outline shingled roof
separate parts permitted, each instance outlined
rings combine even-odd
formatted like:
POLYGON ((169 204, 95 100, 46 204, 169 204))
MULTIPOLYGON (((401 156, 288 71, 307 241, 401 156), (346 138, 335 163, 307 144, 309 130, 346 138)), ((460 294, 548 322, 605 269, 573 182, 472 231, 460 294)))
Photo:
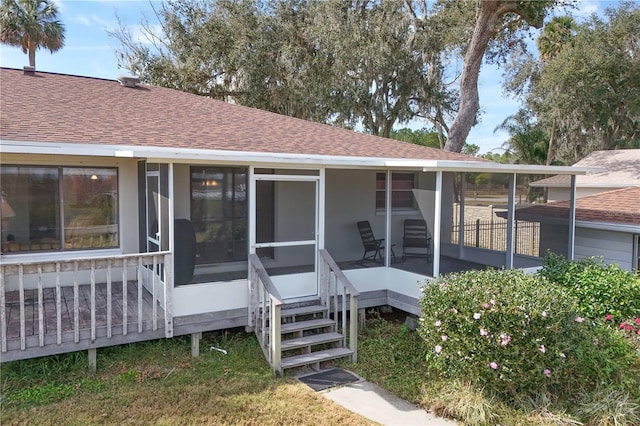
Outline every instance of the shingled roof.
POLYGON ((0 73, 0 140, 8 141, 119 145, 139 147, 182 148, 250 152, 423 160, 443 160, 484 161, 477 158, 369 135, 224 102, 165 88, 142 85, 132 88, 121 85, 118 81, 41 72, 30 75, 20 70, 1 68, 0 73))
MULTIPOLYGON (((597 167, 607 169, 600 172, 577 176, 576 181, 576 187, 604 187, 611 188, 635 186, 640 186, 640 149, 623 149, 615 150, 595 151, 573 165, 577 167, 597 167)), ((570 176, 566 175, 558 175, 533 182, 529 186, 536 187, 570 187, 570 176)))
MULTIPOLYGON (((630 187, 622 189, 617 189, 583 197, 576 200, 576 221, 604 223, 626 225, 640 225, 640 187, 630 187)), ((569 215, 569 201, 560 201, 517 209, 516 216, 518 220, 546 221, 567 222, 569 215)))

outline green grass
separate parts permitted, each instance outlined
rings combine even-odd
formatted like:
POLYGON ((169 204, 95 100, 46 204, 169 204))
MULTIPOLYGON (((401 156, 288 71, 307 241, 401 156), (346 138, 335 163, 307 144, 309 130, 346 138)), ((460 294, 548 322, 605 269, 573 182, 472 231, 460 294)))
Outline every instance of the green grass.
POLYGON ((195 358, 190 357, 190 343, 188 338, 177 338, 120 346, 98 350, 98 372, 89 374, 86 352, 1 364, 2 387, 1 424, 258 424, 371 424, 367 420, 336 405, 291 378, 274 378, 254 337, 243 333, 224 333, 219 335, 206 334, 201 342, 201 357, 195 358), (208 350, 210 345, 226 349, 228 354, 208 350))

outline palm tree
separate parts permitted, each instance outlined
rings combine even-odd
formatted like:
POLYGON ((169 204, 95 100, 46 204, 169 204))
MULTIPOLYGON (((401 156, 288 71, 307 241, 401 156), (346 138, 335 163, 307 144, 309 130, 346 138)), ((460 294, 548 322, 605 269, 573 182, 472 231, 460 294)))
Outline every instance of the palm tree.
POLYGON ((576 24, 572 17, 564 16, 559 16, 552 19, 544 28, 536 42, 540 56, 540 60, 544 62, 549 60, 555 58, 565 45, 572 43, 575 36, 576 28, 576 24))
POLYGON ((28 53, 30 67, 35 67, 35 53, 37 49, 44 47, 51 51, 52 53, 62 48, 64 44, 64 26, 58 19, 58 10, 55 4, 50 0, 3 0, 0 9, 0 42, 10 45, 21 47, 24 53, 28 53))
POLYGON ((548 136, 546 131, 539 124, 531 122, 531 119, 525 110, 520 110, 514 115, 508 117, 493 131, 503 130, 509 133, 510 137, 503 145, 503 149, 512 156, 516 163, 535 164, 547 164, 548 142, 548 136))

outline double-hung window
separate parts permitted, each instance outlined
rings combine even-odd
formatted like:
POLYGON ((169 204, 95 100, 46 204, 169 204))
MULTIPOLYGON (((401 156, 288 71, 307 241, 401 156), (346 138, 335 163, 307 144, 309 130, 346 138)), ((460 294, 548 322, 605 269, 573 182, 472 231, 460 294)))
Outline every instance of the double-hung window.
MULTIPOLYGON (((418 210, 413 192, 416 184, 416 175, 413 173, 406 173, 392 173, 392 180, 391 199, 392 211, 413 211, 418 210)), ((385 194, 386 188, 386 173, 376 173, 376 211, 384 211, 386 203, 386 198, 385 194)))
POLYGON ((98 249, 119 247, 118 211, 118 177, 116 168, 1 165, 0 171, 1 209, 0 213, 1 221, 2 253, 98 249))

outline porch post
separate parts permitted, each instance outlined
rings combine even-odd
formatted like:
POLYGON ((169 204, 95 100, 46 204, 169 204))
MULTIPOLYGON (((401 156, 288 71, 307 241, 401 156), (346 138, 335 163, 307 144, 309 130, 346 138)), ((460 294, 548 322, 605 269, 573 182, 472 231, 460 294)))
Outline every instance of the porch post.
POLYGON ((256 224, 256 187, 255 170, 254 166, 249 166, 249 185, 248 192, 249 190, 248 205, 249 214, 248 221, 248 239, 249 245, 248 250, 248 254, 255 254, 256 232, 255 226, 256 224))
POLYGON ((317 248, 316 253, 325 248, 325 217, 326 187, 326 171, 325 167, 321 167, 319 171, 318 191, 317 200, 318 217, 317 224, 317 248))
POLYGON ((389 267, 391 263, 391 232, 392 192, 392 171, 389 169, 387 169, 386 177, 386 181, 385 202, 385 237, 384 266, 389 267))
POLYGON ((575 214, 576 210, 575 206, 576 202, 576 175, 571 175, 570 203, 569 218, 569 226, 568 249, 567 258, 570 260, 574 260, 575 254, 575 214))
POLYGON ((434 245, 433 256, 433 277, 436 278, 439 276, 440 252, 441 238, 441 226, 442 220, 441 216, 442 212, 442 190, 443 172, 439 169, 436 173, 435 192, 435 205, 434 220, 433 241, 434 245))
POLYGON ((458 243, 458 257, 461 258, 463 249, 465 242, 465 228, 464 230, 465 222, 466 184, 466 173, 463 172, 460 174, 461 178, 459 200, 459 204, 458 243))
POLYGON ((506 250, 505 269, 513 269, 514 251, 514 228, 515 208, 516 176, 514 172, 510 177, 509 183, 508 202, 508 214, 506 250))
POLYGON ((168 223, 169 235, 168 247, 172 257, 174 254, 174 224, 175 210, 174 187, 174 164, 169 162, 168 169, 168 185, 169 207, 169 225, 168 223))
POLYGON ((252 328, 256 326, 253 310, 255 305, 253 304, 257 302, 257 295, 252 293, 252 273, 252 266, 250 260, 250 255, 255 254, 256 232, 256 187, 255 170, 254 166, 249 166, 248 175, 248 215, 248 254, 247 258, 248 268, 247 293, 249 297, 248 312, 247 310, 248 320, 248 327, 252 328))

